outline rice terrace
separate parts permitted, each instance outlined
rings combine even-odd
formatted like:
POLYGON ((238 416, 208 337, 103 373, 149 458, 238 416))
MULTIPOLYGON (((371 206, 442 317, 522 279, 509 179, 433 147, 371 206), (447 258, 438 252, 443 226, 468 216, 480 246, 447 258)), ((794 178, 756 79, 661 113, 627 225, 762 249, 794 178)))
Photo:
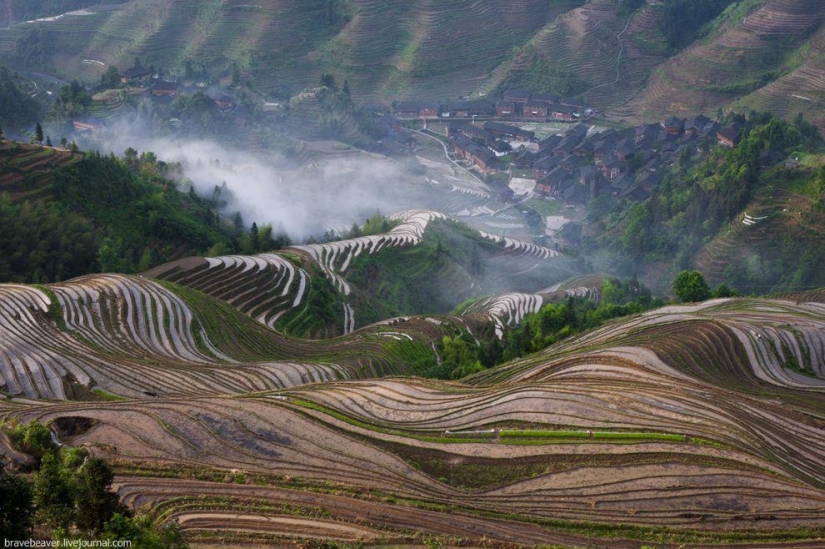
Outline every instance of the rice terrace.
POLYGON ((660 549, 825 548, 825 270, 825 4, 814 0, 256 0, 0 0, 0 534, 7 547, 81 543, 149 549, 424 547, 660 549))

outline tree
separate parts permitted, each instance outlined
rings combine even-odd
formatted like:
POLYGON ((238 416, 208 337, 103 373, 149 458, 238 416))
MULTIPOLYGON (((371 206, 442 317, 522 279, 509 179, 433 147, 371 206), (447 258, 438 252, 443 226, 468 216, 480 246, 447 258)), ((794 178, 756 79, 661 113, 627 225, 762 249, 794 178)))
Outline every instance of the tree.
POLYGON ((714 289, 712 293, 712 297, 717 298, 737 297, 739 294, 737 290, 728 286, 722 282, 714 289))
POLYGON ((107 69, 105 73, 101 77, 101 84, 107 88, 116 88, 121 85, 121 81, 119 71, 115 66, 110 65, 107 69))
POLYGON ((35 138, 38 143, 42 144, 44 140, 44 135, 42 126, 39 121, 38 123, 37 121, 35 128, 35 138))
POLYGON ((76 502, 77 506, 76 517, 76 524, 79 529, 98 534, 102 531, 106 523, 117 513, 125 514, 129 511, 120 503, 117 494, 110 489, 114 478, 114 474, 110 466, 104 461, 98 458, 87 458, 82 466, 78 469, 76 477, 77 483, 76 502))
POLYGON ((7 461, 5 455, 0 455, 0 536, 6 540, 21 540, 30 539, 33 513, 32 500, 32 490, 31 483, 23 476, 11 473, 6 469, 7 461))
POLYGON ((60 528, 67 530, 74 520, 74 488, 72 476, 62 465, 55 452, 48 452, 42 459, 40 470, 34 475, 34 502, 37 508, 37 518, 51 528, 60 528))
POLYGON ((709 287, 703 276, 700 272, 693 270, 683 270, 677 275, 672 284, 672 289, 677 298, 682 302, 695 302, 707 300, 711 295, 709 287))

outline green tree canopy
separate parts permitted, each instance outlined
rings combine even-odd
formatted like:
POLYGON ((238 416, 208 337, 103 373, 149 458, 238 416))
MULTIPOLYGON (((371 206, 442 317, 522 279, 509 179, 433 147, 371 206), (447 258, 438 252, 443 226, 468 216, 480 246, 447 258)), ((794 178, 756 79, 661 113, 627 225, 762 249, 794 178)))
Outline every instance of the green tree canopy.
POLYGON ((677 275, 672 284, 672 289, 676 297, 682 302, 695 302, 707 300, 711 295, 710 289, 702 274, 694 270, 683 270, 677 275))

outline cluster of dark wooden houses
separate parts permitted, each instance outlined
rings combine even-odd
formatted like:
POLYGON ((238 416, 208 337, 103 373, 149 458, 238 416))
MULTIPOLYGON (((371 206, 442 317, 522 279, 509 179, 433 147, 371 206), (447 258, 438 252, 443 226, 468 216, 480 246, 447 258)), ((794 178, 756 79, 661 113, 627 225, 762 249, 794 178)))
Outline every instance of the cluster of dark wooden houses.
POLYGON ((715 143, 730 147, 738 143, 742 127, 738 123, 723 127, 717 122, 702 115, 687 119, 670 118, 659 123, 619 130, 613 129, 592 133, 588 125, 576 124, 564 133, 537 140, 534 133, 503 122, 486 121, 483 128, 465 121, 448 125, 448 131, 455 158, 464 160, 485 174, 496 172, 502 168, 500 157, 504 146, 511 148, 520 141, 537 143, 537 148, 503 152, 511 154, 509 167, 531 171, 537 182, 534 192, 535 196, 562 199, 570 203, 582 203, 602 193, 609 193, 617 197, 640 201, 648 198, 652 190, 662 181, 664 169, 686 154, 692 156, 715 143))
MULTIPOLYGON (((157 75, 153 75, 149 70, 142 67, 133 67, 119 73, 121 83, 134 88, 143 88, 156 102, 168 104, 180 94, 191 94, 204 90, 197 83, 183 84, 176 81, 165 80, 157 75)), ((97 117, 83 117, 72 121, 75 132, 94 132, 101 129, 105 126, 105 119, 97 117)), ((207 93, 214 101, 218 111, 222 113, 234 112, 238 109, 235 99, 225 93, 219 92, 207 93)))
POLYGON ((576 122, 592 112, 582 101, 545 94, 532 93, 524 90, 507 90, 503 95, 502 99, 494 103, 486 100, 464 100, 442 103, 423 101, 398 102, 395 106, 395 115, 401 119, 438 119, 488 117, 509 120, 556 121, 565 122, 576 122))

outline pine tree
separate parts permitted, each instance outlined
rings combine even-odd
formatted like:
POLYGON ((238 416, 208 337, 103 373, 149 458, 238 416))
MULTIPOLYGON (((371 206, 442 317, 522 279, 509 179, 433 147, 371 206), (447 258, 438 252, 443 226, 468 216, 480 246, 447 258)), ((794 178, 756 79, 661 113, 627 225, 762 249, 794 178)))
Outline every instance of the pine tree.
POLYGON ((42 125, 38 122, 36 123, 35 132, 35 138, 38 143, 42 144, 44 139, 44 135, 42 125))

